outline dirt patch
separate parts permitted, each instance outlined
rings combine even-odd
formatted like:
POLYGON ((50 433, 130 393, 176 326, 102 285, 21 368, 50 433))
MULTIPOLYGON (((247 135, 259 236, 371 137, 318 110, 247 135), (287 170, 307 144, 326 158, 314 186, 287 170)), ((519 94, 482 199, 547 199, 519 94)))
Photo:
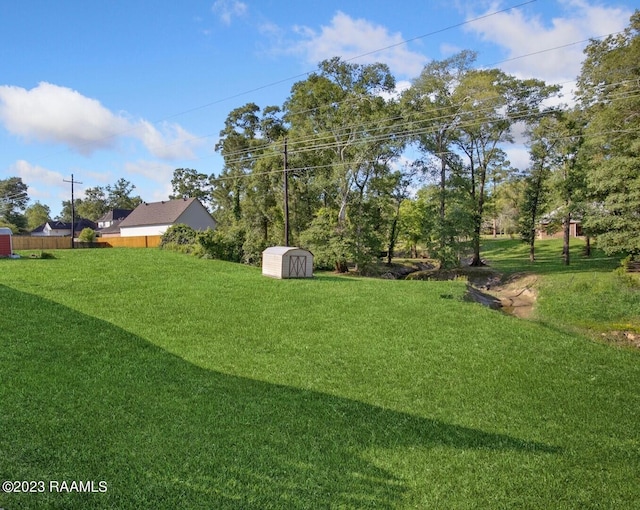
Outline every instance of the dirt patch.
POLYGON ((600 334, 603 340, 616 345, 629 346, 637 348, 640 348, 640 334, 636 332, 630 331, 621 331, 615 330, 600 334))
POLYGON ((536 285, 538 281, 538 276, 527 273, 518 273, 506 278, 494 269, 486 265, 475 267, 465 265, 461 267, 450 269, 440 269, 435 261, 426 260, 422 261, 407 261, 395 262, 391 266, 379 264, 368 268, 361 275, 386 279, 429 280, 453 280, 462 279, 468 281, 466 299, 474 301, 495 310, 500 310, 506 313, 522 318, 531 318, 537 297, 536 285))
POLYGON ((469 298, 493 309, 497 309, 520 318, 527 319, 532 316, 537 297, 536 285, 538 281, 538 276, 529 274, 514 274, 504 280, 498 274, 494 274, 483 281, 478 279, 470 281, 467 294, 469 298))

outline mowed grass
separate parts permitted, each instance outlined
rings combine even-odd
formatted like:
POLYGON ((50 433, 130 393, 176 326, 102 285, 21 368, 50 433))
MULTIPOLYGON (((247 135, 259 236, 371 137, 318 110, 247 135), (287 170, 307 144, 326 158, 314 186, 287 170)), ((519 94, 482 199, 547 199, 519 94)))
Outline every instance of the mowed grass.
POLYGON ((1 508, 168 508, 636 508, 640 497, 640 353, 591 341, 546 323, 522 321, 462 300, 464 283, 358 279, 322 274, 311 280, 274 280, 262 277, 259 269, 154 250, 114 249, 58 251, 54 260, 0 260, 0 480, 10 480, 77 481, 107 481, 106 493, 0 493, 1 508))
POLYGON ((584 241, 571 239, 570 266, 564 265, 562 258, 562 240, 545 240, 536 242, 536 260, 533 264, 528 262, 528 245, 515 240, 485 240, 485 254, 491 266, 504 273, 529 272, 539 275, 537 287, 539 294, 535 318, 541 323, 567 331, 576 331, 586 333, 596 338, 614 331, 627 331, 640 334, 640 281, 632 276, 623 276, 615 271, 620 265, 620 257, 607 256, 597 248, 593 248, 591 256, 584 255, 584 241))

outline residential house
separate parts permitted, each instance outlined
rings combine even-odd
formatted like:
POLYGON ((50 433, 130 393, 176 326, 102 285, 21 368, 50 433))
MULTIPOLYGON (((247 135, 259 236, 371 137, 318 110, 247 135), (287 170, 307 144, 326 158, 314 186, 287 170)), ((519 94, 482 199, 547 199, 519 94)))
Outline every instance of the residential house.
POLYGON ((208 228, 214 229, 216 225, 215 221, 207 210, 197 198, 186 198, 150 203, 143 202, 119 224, 121 237, 142 236, 161 235, 171 226, 177 224, 185 224, 196 230, 202 231, 208 228))
POLYGON ((127 209, 112 209, 106 213, 97 220, 97 226, 98 230, 113 226, 117 222, 124 220, 133 210, 127 209))
POLYGON ((133 211, 129 209, 112 209, 97 220, 97 227, 96 234, 100 237, 120 237, 120 223, 133 211))
MULTIPOLYGON (((42 237, 65 237, 71 235, 71 223, 69 222, 50 220, 30 232, 31 236, 42 237)), ((90 228, 95 230, 97 227, 96 223, 85 219, 80 219, 76 221, 74 231, 74 237, 77 237, 84 228, 90 228)))
MULTIPOLYGON (((558 219, 554 213, 552 213, 542 218, 538 225, 537 232, 537 238, 540 239, 563 238, 564 234, 563 226, 563 222, 558 219)), ((582 238, 584 235, 581 218, 572 218, 570 221, 569 231, 572 238, 582 238)))

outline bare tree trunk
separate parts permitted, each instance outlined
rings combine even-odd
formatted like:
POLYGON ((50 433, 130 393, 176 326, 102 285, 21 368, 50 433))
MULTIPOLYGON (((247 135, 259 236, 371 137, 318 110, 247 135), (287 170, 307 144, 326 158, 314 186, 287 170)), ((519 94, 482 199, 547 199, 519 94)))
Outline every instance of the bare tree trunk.
POLYGON ((529 247, 529 260, 531 263, 535 262, 535 238, 536 234, 535 232, 535 228, 531 229, 531 230, 529 242, 530 246, 529 247))
POLYGON ((387 254, 387 265, 390 266, 392 265, 392 259, 394 255, 394 251, 396 239, 397 233, 396 235, 398 219, 397 213, 393 221, 389 240, 387 254))
POLYGON ((481 225, 481 219, 476 225, 474 231, 472 243, 473 243, 473 255, 471 263, 470 261, 470 266, 478 267, 483 265, 480 255, 480 247, 481 225))

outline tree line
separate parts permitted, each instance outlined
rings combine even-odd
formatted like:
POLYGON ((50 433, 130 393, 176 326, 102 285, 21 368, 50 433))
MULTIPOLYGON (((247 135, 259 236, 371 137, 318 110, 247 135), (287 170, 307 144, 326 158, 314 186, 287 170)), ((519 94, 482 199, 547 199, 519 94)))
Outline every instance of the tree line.
MULTIPOLYGON (((6 226, 10 228, 16 233, 32 231, 37 227, 53 219, 50 207, 37 201, 29 206, 28 185, 19 177, 11 177, 0 181, 0 226, 6 226)), ((85 189, 85 198, 75 198, 74 203, 76 219, 81 218, 96 221, 107 212, 113 209, 133 209, 143 202, 141 197, 133 194, 135 186, 124 178, 120 178, 113 185, 99 186, 85 189)), ((72 221, 72 205, 71 200, 62 201, 62 209, 56 220, 69 223, 72 221)))
MULTIPOLYGON (((334 58, 319 63, 318 70, 292 86, 289 96, 282 105, 261 107, 251 102, 229 112, 215 148, 225 161, 221 173, 210 175, 186 167, 174 171, 171 198, 196 197, 209 207, 219 226, 208 240, 224 258, 256 264, 266 246, 284 244, 286 223, 291 244, 311 249, 319 266, 344 271, 352 264, 361 269, 384 254, 390 262, 400 243, 410 255, 417 256, 419 247, 445 266, 457 265, 467 253, 473 266, 482 264, 480 236, 493 231, 518 235, 529 244, 531 261, 535 260, 536 230, 541 222, 564 232, 564 260, 569 263, 569 226, 572 219, 578 219, 588 237, 596 237, 599 246, 608 253, 640 253, 640 144, 638 137, 640 122, 640 12, 634 12, 626 31, 589 42, 577 84, 575 105, 558 105, 559 88, 536 79, 519 79, 498 69, 478 69, 474 51, 464 51, 444 60, 430 62, 406 91, 395 95, 395 80, 386 64, 357 64, 334 58), (516 170, 508 159, 505 148, 515 142, 527 144, 531 162, 528 168, 516 170), (286 202, 284 194, 285 173, 288 186, 286 202)), ((107 205, 114 189, 108 187, 86 195, 85 208, 107 205)))
POLYGON ((317 72, 294 84, 284 105, 261 108, 253 102, 230 111, 215 148, 224 157, 224 168, 218 176, 209 176, 190 169, 178 169, 174 175, 174 191, 177 195, 198 196, 210 204, 218 223, 217 237, 239 261, 256 262, 265 246, 284 243, 285 214, 283 177, 287 170, 290 243, 311 249, 319 265, 345 271, 349 263, 361 268, 386 253, 389 263, 399 241, 415 256, 419 245, 446 266, 459 264, 462 256, 469 252, 471 265, 481 265, 480 241, 483 232, 509 232, 530 243, 530 260, 535 260, 536 230, 543 218, 548 228, 564 231, 564 261, 569 264, 569 228, 572 219, 579 220, 588 239, 594 235, 606 253, 637 253, 640 249, 640 167, 638 134, 640 125, 639 41, 640 13, 635 12, 626 31, 588 44, 573 105, 557 105, 559 88, 535 79, 519 79, 498 69, 475 69, 476 54, 468 50, 427 65, 408 90, 394 97, 395 81, 386 64, 359 65, 335 58, 321 62, 317 72), (518 138, 528 146, 531 163, 527 169, 513 169, 504 148, 518 138))

